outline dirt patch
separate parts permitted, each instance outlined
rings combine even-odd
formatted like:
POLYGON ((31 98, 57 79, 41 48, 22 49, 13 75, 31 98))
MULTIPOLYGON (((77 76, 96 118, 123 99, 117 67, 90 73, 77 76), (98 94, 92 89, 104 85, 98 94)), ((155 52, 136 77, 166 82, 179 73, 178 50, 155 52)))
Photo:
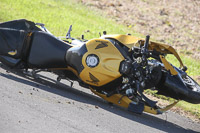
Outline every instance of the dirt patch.
POLYGON ((192 57, 200 61, 200 44, 199 46, 200 38, 200 34, 199 36, 200 30, 200 0, 176 0, 178 1, 170 0, 115 0, 111 1, 101 0, 81 0, 82 3, 90 7, 99 9, 110 18, 110 17, 116 21, 123 24, 137 32, 145 35, 150 34, 156 41, 165 43, 173 45, 179 52, 192 57))
POLYGON ((196 82, 200 84, 200 76, 191 76, 196 82))

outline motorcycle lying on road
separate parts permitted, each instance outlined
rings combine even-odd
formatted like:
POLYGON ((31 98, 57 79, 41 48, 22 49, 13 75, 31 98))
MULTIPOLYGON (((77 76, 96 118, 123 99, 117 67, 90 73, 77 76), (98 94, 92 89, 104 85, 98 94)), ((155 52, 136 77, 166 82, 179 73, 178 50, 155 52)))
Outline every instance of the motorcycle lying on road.
POLYGON ((90 89, 95 94, 101 97, 110 103, 126 108, 130 111, 136 113, 148 112, 154 114, 160 114, 168 110, 176 104, 180 99, 191 103, 198 104, 200 103, 200 87, 186 72, 187 68, 183 63, 178 54, 173 47, 168 45, 149 41, 150 36, 146 36, 146 39, 139 38, 129 35, 106 35, 106 33, 98 38, 96 38, 89 40, 72 38, 71 35, 72 25, 70 27, 65 40, 61 40, 50 33, 44 26, 44 24, 36 23, 23 19, 0 23, 0 62, 13 69, 18 69, 26 71, 32 70, 31 71, 33 78, 38 72, 47 71, 55 74, 58 76, 57 80, 65 79, 78 82, 80 86, 90 89), (159 94, 176 99, 175 102, 161 109, 156 103, 158 102, 152 100, 144 95, 144 90, 153 88, 159 94), (180 63, 180 67, 178 68, 171 64, 165 57, 167 54, 171 54, 175 56, 180 63))

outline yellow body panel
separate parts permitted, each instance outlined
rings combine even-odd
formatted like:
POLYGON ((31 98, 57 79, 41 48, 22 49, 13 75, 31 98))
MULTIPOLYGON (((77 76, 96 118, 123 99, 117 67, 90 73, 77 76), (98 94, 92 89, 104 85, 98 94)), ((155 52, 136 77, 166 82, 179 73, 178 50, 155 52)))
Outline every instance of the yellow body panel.
POLYGON ((112 43, 107 40, 101 39, 94 39, 92 40, 91 40, 86 43, 86 47, 88 51, 83 55, 82 62, 84 68, 80 74, 79 76, 85 83, 96 86, 101 86, 106 84, 120 77, 121 75, 119 72, 119 67, 122 60, 124 60, 124 58, 118 50, 112 43), (95 67, 88 67, 86 63, 86 59, 89 54, 95 54, 99 59, 99 64, 95 67), (94 80, 92 77, 95 77, 95 82, 94 80))
MULTIPOLYGON (((184 67, 183 63, 180 57, 176 51, 172 46, 165 44, 158 43, 156 42, 150 41, 149 44, 149 48, 147 49, 151 50, 155 49, 155 50, 160 52, 163 53, 168 54, 172 54, 176 57, 180 64, 181 69, 183 67, 184 67)), ((109 38, 117 40, 128 47, 130 50, 133 46, 137 46, 140 44, 137 42, 141 40, 144 45, 144 39, 135 37, 134 36, 126 35, 106 35, 101 37, 102 38, 109 38)))
POLYGON ((142 38, 134 37, 136 36, 124 35, 105 35, 100 38, 112 38, 116 40, 117 40, 131 49, 135 44, 137 42, 139 41, 137 40, 142 40, 142 38))
POLYGON ((17 50, 13 51, 8 52, 8 54, 13 56, 17 54, 17 50))
POLYGON ((127 96, 123 96, 120 94, 115 94, 109 97, 108 97, 105 95, 97 92, 91 88, 90 88, 93 93, 101 97, 105 100, 109 102, 113 103, 119 106, 126 108, 128 108, 129 104, 132 102, 127 96))
MULTIPOLYGON (((101 97, 105 100, 119 106, 126 108, 128 108, 130 104, 133 101, 131 100, 126 96, 124 96, 120 94, 115 94, 109 97, 106 96, 106 95, 99 93, 93 89, 91 88, 90 88, 93 93, 101 97)), ((144 112, 150 113, 153 114, 162 114, 162 113, 167 111, 177 104, 180 101, 175 101, 175 102, 163 108, 157 109, 151 107, 147 105, 144 105, 144 112)))
POLYGON ((162 56, 160 56, 160 58, 165 67, 166 70, 169 70, 172 75, 177 75, 178 73, 168 61, 162 56))

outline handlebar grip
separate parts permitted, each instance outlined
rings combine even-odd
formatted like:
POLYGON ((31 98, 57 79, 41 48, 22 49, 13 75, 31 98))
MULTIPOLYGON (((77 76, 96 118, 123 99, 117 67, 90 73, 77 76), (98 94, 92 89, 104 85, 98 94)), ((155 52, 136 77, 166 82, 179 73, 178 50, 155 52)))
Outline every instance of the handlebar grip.
POLYGON ((148 34, 146 37, 144 47, 146 53, 148 50, 149 41, 150 37, 148 34))

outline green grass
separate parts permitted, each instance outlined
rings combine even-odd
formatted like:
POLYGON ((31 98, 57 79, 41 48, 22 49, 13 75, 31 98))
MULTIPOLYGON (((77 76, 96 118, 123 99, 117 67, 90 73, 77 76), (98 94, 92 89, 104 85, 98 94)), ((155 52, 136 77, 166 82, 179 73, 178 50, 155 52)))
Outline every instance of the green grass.
MULTIPOLYGON (((70 0, 0 0, 0 22, 8 21, 16 19, 20 19, 24 18, 31 21, 43 23, 45 24, 47 29, 57 36, 65 36, 67 32, 69 25, 73 25, 72 37, 79 38, 84 33, 86 39, 97 38, 99 37, 99 32, 106 30, 108 34, 123 34, 130 33, 137 36, 140 35, 123 25, 118 24, 111 20, 107 18, 101 14, 78 3, 76 3, 70 0)), ((182 56, 183 62, 188 68, 188 73, 192 76, 196 76, 200 75, 200 63, 188 57, 182 56)), ((185 102, 181 102, 177 105, 187 110, 193 111, 193 113, 200 112, 200 105, 193 105, 185 102)), ((178 65, 178 62, 171 56, 169 56, 168 59, 172 64, 178 65)))
MULTIPOLYGON (((184 65, 188 67, 187 73, 189 74, 187 75, 196 76, 200 76, 200 62, 197 61, 185 55, 180 55, 180 56, 182 60, 184 65)), ((178 60, 172 55, 167 55, 167 59, 168 61, 173 63, 173 66, 174 64, 177 68, 178 67, 180 66, 178 60)))
POLYGON ((64 36, 66 33, 68 29, 69 25, 73 24, 73 31, 72 33, 73 37, 80 37, 83 33, 87 39, 95 38, 100 37, 98 33, 103 31, 104 30, 105 30, 109 33, 122 33, 124 34, 130 31, 122 25, 113 24, 113 21, 109 20, 104 17, 101 16, 97 13, 92 10, 88 9, 80 4, 78 3, 73 2, 69 0, 1 0, 0 3, 0 20, 2 21, 6 21, 10 20, 23 18, 36 22, 44 23, 49 31, 51 31, 54 35, 59 36, 64 36), (91 32, 84 32, 88 30, 91 32))
POLYGON ((190 112, 200 119, 200 104, 191 104, 184 101, 182 101, 178 103, 177 106, 183 108, 185 110, 190 112))

